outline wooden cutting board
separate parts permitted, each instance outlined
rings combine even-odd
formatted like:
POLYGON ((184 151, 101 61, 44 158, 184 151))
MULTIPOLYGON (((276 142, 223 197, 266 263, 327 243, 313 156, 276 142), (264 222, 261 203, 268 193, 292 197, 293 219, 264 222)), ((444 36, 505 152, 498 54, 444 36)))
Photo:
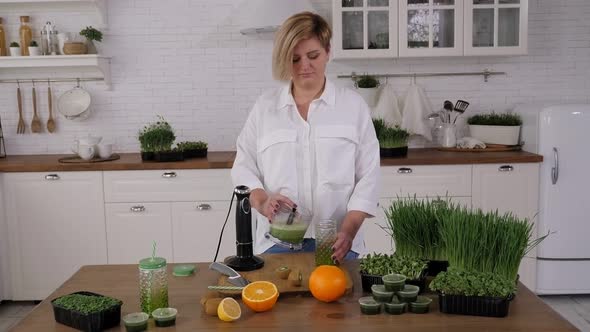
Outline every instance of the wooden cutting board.
MULTIPOLYGON (((286 253, 284 254, 264 254, 259 256, 266 261, 262 269, 251 271, 238 272, 250 282, 257 281, 269 281, 274 283, 277 287, 280 294, 311 294, 308 286, 309 282, 309 276, 316 266, 314 253, 286 253), (300 287, 291 285, 288 280, 281 279, 275 270, 284 266, 289 267, 292 273, 297 270, 301 271, 302 275, 302 282, 300 287)), ((346 293, 352 291, 353 284, 349 272, 343 267, 347 280, 346 293)), ((233 286, 228 280, 226 275, 221 275, 218 281, 218 285, 223 286, 233 286)), ((240 291, 219 291, 220 293, 230 295, 240 294, 240 291)))

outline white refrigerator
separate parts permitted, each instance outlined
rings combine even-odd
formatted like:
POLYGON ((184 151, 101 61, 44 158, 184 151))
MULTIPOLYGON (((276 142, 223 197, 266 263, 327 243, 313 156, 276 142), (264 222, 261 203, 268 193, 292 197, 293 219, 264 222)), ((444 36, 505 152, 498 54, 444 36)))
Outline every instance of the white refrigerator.
POLYGON ((537 253, 537 282, 536 293, 541 294, 581 294, 590 293, 590 129, 590 105, 563 105, 544 107, 519 107, 514 111, 523 117, 523 126, 520 139, 524 142, 524 150, 542 155, 544 159, 541 165, 540 177, 539 208, 537 218, 538 236, 552 232, 539 246, 537 253))

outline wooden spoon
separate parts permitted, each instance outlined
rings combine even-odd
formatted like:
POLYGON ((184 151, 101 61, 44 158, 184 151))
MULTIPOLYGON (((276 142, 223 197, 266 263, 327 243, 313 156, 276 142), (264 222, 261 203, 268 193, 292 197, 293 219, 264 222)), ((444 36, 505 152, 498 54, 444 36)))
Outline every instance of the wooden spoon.
POLYGON ((52 116, 52 95, 50 86, 48 86, 48 91, 47 89, 48 97, 48 101, 49 117, 47 121, 47 128, 48 132, 53 133, 55 130, 55 122, 52 116))
POLYGON ((41 122, 37 114, 36 95, 36 90, 34 86, 33 87, 32 91, 33 109, 34 113, 33 115, 33 119, 31 125, 31 131, 34 133, 40 133, 41 131, 41 122))

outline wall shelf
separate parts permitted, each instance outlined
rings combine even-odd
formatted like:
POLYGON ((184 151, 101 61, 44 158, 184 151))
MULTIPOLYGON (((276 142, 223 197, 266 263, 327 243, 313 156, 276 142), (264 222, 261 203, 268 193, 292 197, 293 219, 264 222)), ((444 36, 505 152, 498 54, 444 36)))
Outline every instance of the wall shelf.
POLYGON ((47 79, 57 77, 61 78, 66 77, 72 78, 99 77, 103 79, 108 89, 111 90, 111 81, 110 62, 111 58, 99 55, 60 55, 56 56, 30 56, 14 57, 8 56, 4 57, 0 57, 0 78, 26 81, 34 79, 41 80, 39 71, 49 71, 52 77, 42 77, 47 79))
POLYGON ((103 29, 107 27, 107 9, 106 0, 0 0, 0 10, 10 9, 13 10, 25 10, 33 7, 36 9, 42 9, 58 8, 67 11, 69 6, 75 5, 89 8, 95 10, 99 19, 95 27, 103 29))

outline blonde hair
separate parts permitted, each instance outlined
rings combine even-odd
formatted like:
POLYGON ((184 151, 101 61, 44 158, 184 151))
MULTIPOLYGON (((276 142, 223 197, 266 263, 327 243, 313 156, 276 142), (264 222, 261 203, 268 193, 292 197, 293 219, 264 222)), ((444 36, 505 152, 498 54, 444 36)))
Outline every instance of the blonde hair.
POLYGON ((331 28, 321 15, 306 11, 293 15, 286 19, 277 32, 275 38, 272 59, 272 65, 273 77, 277 80, 285 81, 291 79, 292 73, 291 74, 292 65, 293 51, 295 47, 300 41, 315 37, 318 39, 322 47, 329 53, 330 47, 330 41, 332 34, 331 28))

